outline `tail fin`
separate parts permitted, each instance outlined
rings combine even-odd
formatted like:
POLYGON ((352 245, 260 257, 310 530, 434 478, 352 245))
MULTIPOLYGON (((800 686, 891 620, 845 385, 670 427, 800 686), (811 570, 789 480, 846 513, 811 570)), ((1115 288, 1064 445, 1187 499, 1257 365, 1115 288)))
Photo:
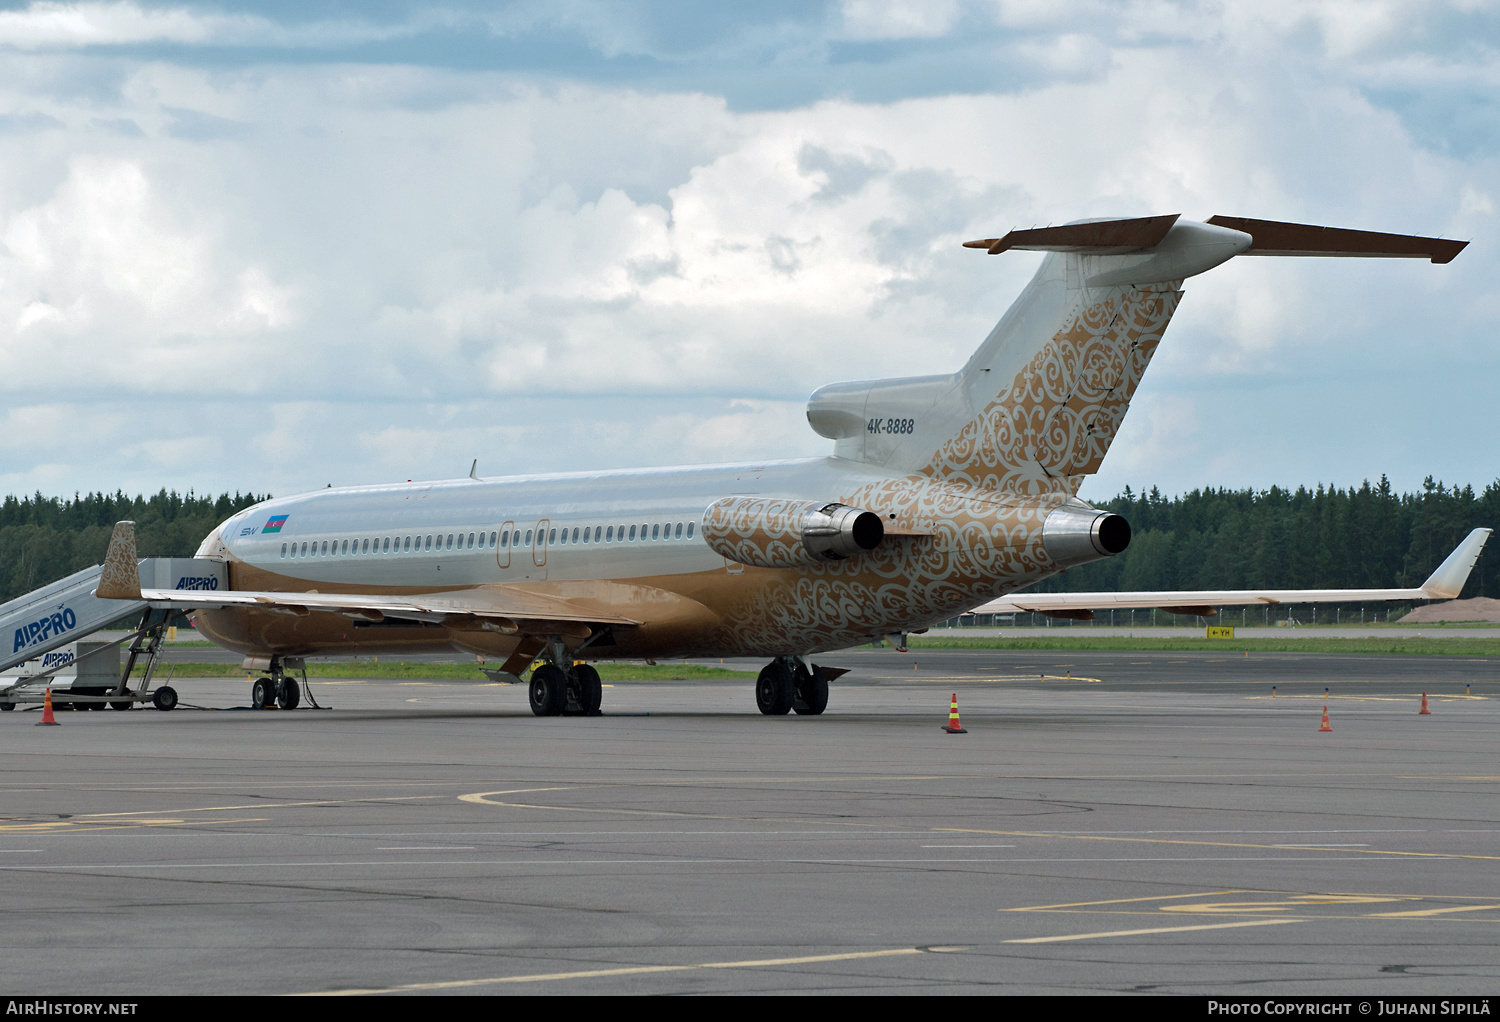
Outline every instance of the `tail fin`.
POLYGON ((835 456, 1017 495, 1075 495, 1085 476, 1097 471, 1118 430, 1133 395, 1180 300, 1182 281, 1241 254, 1416 255, 1452 259, 1457 243, 1223 218, 1204 224, 1169 216, 1087 222, 1011 233, 1002 238, 965 243, 993 254, 1013 249, 1049 252, 1034 278, 961 371, 948 375, 834 384, 816 391, 808 404, 808 421, 818 433, 836 440, 835 456))
POLYGON ((133 521, 120 521, 115 524, 107 550, 99 584, 93 594, 101 599, 119 599, 138 600, 142 599, 133 521))

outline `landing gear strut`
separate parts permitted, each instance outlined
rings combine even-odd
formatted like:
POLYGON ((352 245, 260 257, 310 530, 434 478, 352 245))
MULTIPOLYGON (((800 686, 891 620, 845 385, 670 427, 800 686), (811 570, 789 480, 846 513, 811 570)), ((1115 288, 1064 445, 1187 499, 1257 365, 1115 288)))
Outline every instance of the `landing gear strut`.
POLYGON ((588 664, 574 664, 561 638, 551 637, 543 654, 546 662, 533 670, 528 687, 529 699, 532 711, 536 716, 574 715, 599 716, 602 697, 602 685, 598 671, 588 664))
POLYGON ((799 715, 819 715, 826 709, 829 694, 828 679, 822 668, 816 665, 809 666, 799 657, 784 656, 778 658, 761 670, 756 683, 756 701, 761 713, 768 715, 784 715, 794 710, 799 715))

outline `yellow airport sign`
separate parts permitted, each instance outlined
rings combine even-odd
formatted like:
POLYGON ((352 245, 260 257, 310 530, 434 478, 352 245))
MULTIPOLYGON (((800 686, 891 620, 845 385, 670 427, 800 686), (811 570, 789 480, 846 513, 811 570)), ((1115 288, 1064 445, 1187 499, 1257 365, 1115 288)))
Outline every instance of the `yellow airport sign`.
POLYGON ((1206 626, 1206 637, 1209 639, 1234 639, 1234 628, 1231 626, 1206 626))

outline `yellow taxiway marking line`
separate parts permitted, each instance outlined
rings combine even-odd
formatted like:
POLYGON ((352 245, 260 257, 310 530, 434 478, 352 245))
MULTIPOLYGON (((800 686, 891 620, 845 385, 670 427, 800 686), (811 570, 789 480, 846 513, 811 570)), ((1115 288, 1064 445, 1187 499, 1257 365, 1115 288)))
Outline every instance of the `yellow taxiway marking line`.
POLYGON ((1010 912, 1028 912, 1080 908, 1097 906, 1134 903, 1236 894, 1261 893, 1284 893, 1233 889, 1168 896, 1156 896, 1075 903, 1020 907, 999 910, 1010 912))
POLYGON ((1032 944, 1143 935, 1274 925, 1307 921, 1300 919, 1258 919, 1238 922, 1125 930, 1015 939, 1003 941, 1008 944, 1032 944))
MULTIPOLYGON (((325 805, 353 802, 377 802, 442 798, 447 796, 439 795, 421 795, 419 796, 398 796, 343 799, 332 799, 279 803, 260 803, 165 810, 174 813, 204 812, 325 805)), ((100 819, 152 815, 163 810, 150 810, 112 813, 78 814, 75 819, 100 819)))
POLYGON ((360 988, 308 993, 301 996, 353 996, 386 994, 402 992, 468 988, 486 985, 528 983, 690 971, 772 967, 845 961, 924 954, 921 948, 903 948, 866 952, 855 952, 809 956, 678 965, 632 966, 562 972, 408 984, 379 988, 360 988))
MULTIPOLYGON (((1377 696, 1330 695, 1326 697, 1327 702, 1388 702, 1416 704, 1420 699, 1420 693, 1416 694, 1383 697, 1377 696)), ((1310 693, 1292 693, 1282 692, 1275 696, 1265 695, 1254 695, 1242 697, 1248 700, 1277 701, 1296 699, 1318 701, 1326 701, 1324 696, 1310 693)), ((1463 700, 1478 701, 1489 697, 1473 696, 1434 695, 1429 691, 1428 696, 1429 702, 1447 702, 1463 700)))
MULTIPOLYGON (((586 785, 571 785, 569 786, 559 786, 515 789, 466 794, 457 796, 459 800, 478 804, 505 806, 513 806, 513 803, 490 802, 489 796, 545 791, 573 790, 586 785)), ((532 806, 523 806, 530 809, 532 806)))
POLYGON ((1399 896, 1381 895, 1325 895, 1305 894, 1295 896, 1285 901, 1221 902, 1163 906, 1160 910, 1164 912, 1218 915, 1232 915, 1292 911, 1302 911, 1319 906, 1334 905, 1368 904, 1409 900, 1399 896))
MULTIPOLYGON (((936 832, 978 834, 993 836, 1045 838, 1128 843, 1148 843, 1205 847, 1218 847, 1278 851, 1298 850, 1280 845, 1237 842, 1093 835, 1076 835, 1042 832, 1016 832, 971 828, 932 828, 936 832)), ((1353 855, 1366 854, 1370 855, 1439 858, 1453 858, 1486 861, 1500 861, 1500 856, 1437 852, 1423 852, 1359 848, 1341 848, 1340 851, 1353 855)))
POLYGON ((1039 672, 1034 674, 1014 674, 979 677, 942 677, 924 676, 920 679, 925 682, 959 683, 968 682, 1017 682, 1041 680, 1079 681, 1093 683, 1101 683, 1103 679, 1080 675, 1050 675, 1039 672))
POLYGON ((1470 905, 1400 912, 1378 913, 1371 914, 1366 918, 1408 918, 1429 917, 1445 914, 1500 909, 1500 904, 1489 904, 1487 905, 1470 905))
MULTIPOLYGON (((0 792, 30 792, 42 790, 129 792, 189 792, 223 788, 223 783, 203 784, 160 785, 124 784, 113 782, 101 787, 100 782, 76 782, 50 781, 43 784, 33 784, 22 787, 0 787, 0 792)), ((419 786, 428 787, 453 783, 445 780, 391 780, 367 782, 312 781, 301 782, 285 781, 268 782, 257 786, 272 790, 313 787, 328 788, 353 788, 419 786)))
POLYGON ((70 821, 54 821, 43 823, 7 826, 0 826, 0 832, 45 833, 53 835, 138 828, 196 826, 232 823, 267 822, 268 818, 201 819, 189 820, 166 818, 136 819, 114 823, 100 821, 83 824, 70 821))

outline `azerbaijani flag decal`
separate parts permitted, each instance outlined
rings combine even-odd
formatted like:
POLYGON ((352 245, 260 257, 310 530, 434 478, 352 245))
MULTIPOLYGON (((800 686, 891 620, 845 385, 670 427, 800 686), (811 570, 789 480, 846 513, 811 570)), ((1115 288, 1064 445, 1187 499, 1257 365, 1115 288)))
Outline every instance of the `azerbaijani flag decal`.
POLYGON ((263 534, 276 533, 280 531, 290 515, 279 515, 270 517, 263 528, 263 534))

